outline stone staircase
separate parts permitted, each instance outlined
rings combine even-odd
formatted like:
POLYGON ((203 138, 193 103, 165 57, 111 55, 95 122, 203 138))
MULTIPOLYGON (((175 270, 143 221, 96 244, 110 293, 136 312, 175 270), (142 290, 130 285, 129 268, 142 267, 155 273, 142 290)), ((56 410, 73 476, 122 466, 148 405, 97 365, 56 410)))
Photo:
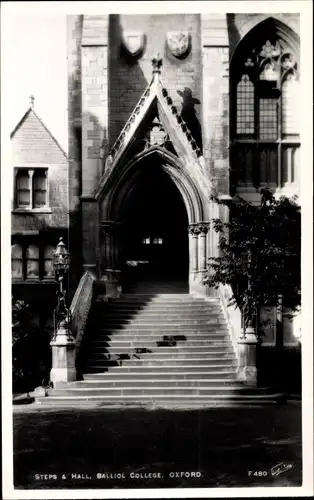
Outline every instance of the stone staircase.
POLYGON ((268 390, 252 389, 240 386, 236 381, 236 360, 226 322, 223 315, 218 298, 201 299, 185 293, 150 293, 124 293, 119 299, 106 301, 99 296, 92 308, 81 348, 81 354, 78 365, 81 372, 81 379, 50 390, 49 397, 37 398, 37 401, 52 404, 71 404, 75 405, 95 403, 102 406, 141 405, 151 405, 172 408, 181 407, 198 407, 249 403, 274 402, 273 396, 268 390))

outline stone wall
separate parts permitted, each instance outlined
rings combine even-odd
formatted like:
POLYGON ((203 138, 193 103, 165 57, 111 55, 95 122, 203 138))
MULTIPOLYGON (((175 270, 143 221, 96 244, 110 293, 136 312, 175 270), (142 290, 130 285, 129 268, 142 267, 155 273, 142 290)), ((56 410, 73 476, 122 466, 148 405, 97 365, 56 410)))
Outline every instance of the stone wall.
POLYGON ((204 155, 206 162, 207 172, 211 179, 219 194, 229 194, 229 50, 228 29, 225 15, 214 14, 216 15, 202 15, 202 28, 201 32, 202 46, 203 110, 203 123, 204 155))
POLYGON ((79 281, 81 274, 81 224, 80 201, 82 178, 82 165, 81 161, 82 139, 81 100, 81 48, 83 17, 82 15, 71 15, 67 17, 67 50, 68 72, 68 138, 69 142, 68 151, 68 157, 69 171, 68 173, 69 183, 68 187, 69 191, 69 250, 72 256, 71 267, 71 284, 74 289, 79 281))
POLYGON ((185 88, 190 89, 193 98, 197 99, 200 103, 195 105, 195 109, 198 119, 200 116, 201 98, 201 51, 199 34, 200 28, 200 16, 189 14, 175 14, 171 15, 118 15, 110 16, 110 57, 109 61, 110 77, 110 145, 114 142, 137 103, 146 87, 152 79, 152 67, 151 60, 158 52, 163 61, 161 72, 161 80, 180 112, 182 105, 182 97, 178 92, 184 92, 185 88), (190 35, 190 50, 184 58, 178 59, 170 52, 167 46, 167 33, 174 30, 185 31, 190 35), (121 49, 121 42, 124 35, 131 31, 144 33, 145 41, 143 53, 138 59, 128 59, 121 49))
MULTIPOLYGON (((70 229, 77 224, 77 235, 83 238, 86 243, 82 263, 93 264, 98 254, 99 243, 95 237, 99 225, 97 205, 92 202, 92 195, 97 188, 108 149, 114 143, 152 77, 151 59, 158 53, 162 59, 161 79, 180 112, 185 92, 188 88, 194 101, 194 108, 201 130, 205 168, 220 196, 230 195, 230 132, 230 82, 229 67, 234 50, 242 38, 256 25, 268 17, 266 14, 220 14, 126 15, 116 14, 108 16, 69 16, 68 25, 69 107, 69 155, 70 229), (174 30, 187 31, 190 36, 191 48, 186 57, 179 59, 174 57, 167 46, 167 33, 174 30), (143 52, 137 57, 129 57, 122 47, 122 41, 130 32, 141 33, 144 37, 143 52), (80 209, 80 195, 83 202, 80 209)), ((275 17, 299 33, 299 15, 279 14, 275 17)), ((211 241, 211 247, 218 246, 214 234, 211 241)), ((72 235, 70 244, 77 248, 77 241, 72 235)), ((217 215, 213 207, 210 215, 217 215)))
POLYGON ((108 124, 108 16, 84 16, 81 49, 82 79, 82 195, 89 195, 93 193, 97 187, 102 171, 102 161, 100 157, 100 147, 106 143, 108 124))

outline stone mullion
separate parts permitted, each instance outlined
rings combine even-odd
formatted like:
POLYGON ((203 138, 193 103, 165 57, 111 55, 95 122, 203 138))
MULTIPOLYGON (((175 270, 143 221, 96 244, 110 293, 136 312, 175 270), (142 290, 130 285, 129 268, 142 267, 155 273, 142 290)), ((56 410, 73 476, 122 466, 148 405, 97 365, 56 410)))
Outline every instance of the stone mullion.
POLYGON ((193 236, 189 228, 189 235, 188 233, 189 239, 189 268, 190 274, 193 270, 193 262, 194 256, 193 247, 194 243, 193 236))
POLYGON ((199 265, 198 246, 198 235, 200 234, 200 230, 198 226, 196 225, 191 225, 189 228, 190 240, 191 246, 190 255, 191 271, 196 273, 199 269, 199 265))
POLYGON ((34 170, 28 170, 29 180, 30 198, 30 208, 32 208, 34 207, 33 190, 33 180, 34 170))
POLYGON ((192 234, 192 253, 193 265, 192 270, 196 272, 198 269, 198 234, 194 231, 192 234))
POLYGON ((19 170, 16 168, 13 169, 14 177, 13 183, 14 187, 14 191, 13 202, 12 210, 13 210, 18 207, 18 190, 17 175, 19 170))
POLYGON ((202 271, 206 271, 207 267, 207 242, 208 224, 204 223, 204 224, 201 223, 198 227, 198 228, 200 232, 198 238, 198 252, 199 270, 202 271))

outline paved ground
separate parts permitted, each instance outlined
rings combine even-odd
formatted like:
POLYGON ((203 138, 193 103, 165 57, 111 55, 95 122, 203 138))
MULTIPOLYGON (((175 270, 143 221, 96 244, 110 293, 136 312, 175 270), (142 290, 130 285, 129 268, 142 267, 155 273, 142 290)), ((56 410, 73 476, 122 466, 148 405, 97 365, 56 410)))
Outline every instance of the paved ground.
POLYGON ((31 405, 14 408, 15 487, 20 488, 100 488, 199 487, 284 486, 300 486, 302 478, 301 463, 301 404, 289 403, 282 406, 278 405, 244 408, 212 408, 204 410, 178 411, 163 410, 82 408, 78 409, 43 408, 37 405, 31 405), (279 463, 279 474, 274 474, 275 468, 279 463), (195 472, 195 477, 191 477, 191 472, 195 472))

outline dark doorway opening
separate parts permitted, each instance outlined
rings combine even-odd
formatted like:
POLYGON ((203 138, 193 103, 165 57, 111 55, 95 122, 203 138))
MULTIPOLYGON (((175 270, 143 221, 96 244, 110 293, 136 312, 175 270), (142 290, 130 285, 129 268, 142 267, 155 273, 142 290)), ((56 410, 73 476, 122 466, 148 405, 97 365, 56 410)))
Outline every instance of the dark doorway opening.
POLYGON ((121 228, 121 251, 122 285, 125 292, 146 284, 164 286, 177 291, 188 291, 189 256, 188 239, 188 218, 184 202, 180 193, 168 174, 163 170, 159 160, 157 156, 150 157, 138 172, 126 196, 120 216, 121 228))

